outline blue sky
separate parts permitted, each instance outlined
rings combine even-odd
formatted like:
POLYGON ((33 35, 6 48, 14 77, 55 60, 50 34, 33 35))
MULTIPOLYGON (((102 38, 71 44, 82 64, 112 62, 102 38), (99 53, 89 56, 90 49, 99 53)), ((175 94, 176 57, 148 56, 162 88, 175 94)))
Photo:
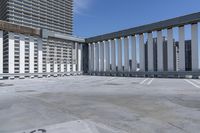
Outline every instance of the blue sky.
POLYGON ((91 37, 97 35, 108 33, 128 28, 136 27, 137 26, 150 23, 175 17, 200 11, 200 0, 75 0, 74 23, 74 35, 82 37, 91 37))

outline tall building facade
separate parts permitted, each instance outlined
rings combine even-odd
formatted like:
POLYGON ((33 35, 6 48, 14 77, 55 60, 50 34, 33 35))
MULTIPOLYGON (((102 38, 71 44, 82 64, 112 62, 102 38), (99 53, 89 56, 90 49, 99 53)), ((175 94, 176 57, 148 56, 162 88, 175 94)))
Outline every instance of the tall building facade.
POLYGON ((51 75, 56 76, 60 73, 64 74, 72 72, 82 72, 82 51, 85 40, 83 39, 72 36, 73 28, 73 0, 7 0, 0 0, 0 31, 0 45, 2 65, 0 65, 0 73, 6 73, 16 75, 30 75, 39 74, 49 76, 51 75))
POLYGON ((1 0, 0 3, 0 19, 14 24, 18 24, 23 26, 27 26, 37 28, 47 29, 47 30, 61 33, 70 35, 72 34, 73 22, 73 0, 1 0))

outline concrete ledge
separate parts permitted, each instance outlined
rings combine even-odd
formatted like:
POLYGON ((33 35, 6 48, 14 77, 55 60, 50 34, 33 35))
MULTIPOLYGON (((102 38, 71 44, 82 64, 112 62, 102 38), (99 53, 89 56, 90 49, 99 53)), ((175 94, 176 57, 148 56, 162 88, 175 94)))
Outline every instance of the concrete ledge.
POLYGON ((112 39, 123 37, 131 35, 146 33, 151 31, 155 31, 169 28, 181 26, 183 25, 196 23, 200 21, 200 12, 196 13, 195 13, 183 16, 170 19, 154 23, 141 26, 128 29, 119 31, 106 34, 93 37, 89 38, 86 39, 86 43, 91 43, 101 41, 112 39))
POLYGON ((32 74, 34 73, 15 74, 7 74, 9 73, 0 74, 0 76, 2 80, 7 79, 14 79, 16 78, 23 79, 27 77, 31 78, 35 78, 35 77, 39 78, 48 77, 46 78, 51 77, 66 76, 77 75, 81 75, 84 73, 82 72, 65 72, 63 73, 36 73, 32 74))
POLYGON ((100 76, 110 75, 114 76, 125 77, 146 77, 157 78, 155 77, 160 78, 200 78, 200 71, 194 72, 189 71, 187 72, 89 72, 89 75, 100 76))
POLYGON ((4 21, 0 20, 0 29, 3 30, 12 32, 16 32, 18 33, 31 35, 36 36, 40 36, 41 34, 41 33, 40 29, 36 28, 32 28, 24 26, 22 26, 14 24, 4 21))

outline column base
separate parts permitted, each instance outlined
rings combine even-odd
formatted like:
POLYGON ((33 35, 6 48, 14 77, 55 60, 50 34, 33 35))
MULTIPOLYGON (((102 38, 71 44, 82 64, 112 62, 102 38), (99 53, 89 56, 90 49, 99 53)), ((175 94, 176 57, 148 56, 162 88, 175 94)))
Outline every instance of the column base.
POLYGON ((25 79, 25 76, 20 76, 19 79, 25 79))
POLYGON ((30 76, 31 79, 35 78, 33 77, 35 76, 30 76))
POLYGON ((38 78, 43 78, 43 75, 38 75, 38 78))
POLYGON ((10 80, 14 80, 16 78, 13 76, 8 78, 10 80))

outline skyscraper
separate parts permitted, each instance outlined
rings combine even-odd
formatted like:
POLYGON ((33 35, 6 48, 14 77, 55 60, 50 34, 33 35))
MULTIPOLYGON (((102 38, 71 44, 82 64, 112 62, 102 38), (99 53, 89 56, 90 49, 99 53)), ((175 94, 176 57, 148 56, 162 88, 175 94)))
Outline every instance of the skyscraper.
MULTIPOLYGON (((1 0, 0 3, 0 50, 3 50, 0 53, 0 57, 3 61, 0 65, 0 73, 19 74, 34 74, 55 73, 56 77, 58 73, 62 73, 80 71, 82 66, 81 61, 81 56, 82 44, 86 40, 72 36, 73 28, 73 0, 1 0)), ((46 74, 46 76, 50 76, 50 74, 46 74)))
POLYGON ((72 30, 73 24, 72 25, 73 19, 73 0, 1 0, 0 3, 0 19, 6 21, 11 22, 11 23, 20 25, 33 27, 38 28, 46 29, 52 31, 70 35, 72 34, 72 30))

